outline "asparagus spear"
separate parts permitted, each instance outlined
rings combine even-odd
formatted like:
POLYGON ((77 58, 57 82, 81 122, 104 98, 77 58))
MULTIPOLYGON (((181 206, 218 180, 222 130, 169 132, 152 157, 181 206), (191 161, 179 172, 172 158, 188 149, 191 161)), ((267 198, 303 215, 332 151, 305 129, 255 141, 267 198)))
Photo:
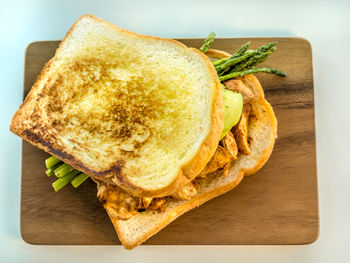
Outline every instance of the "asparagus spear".
POLYGON ((249 40, 248 42, 241 46, 238 50, 233 56, 237 57, 243 55, 247 50, 250 45, 251 42, 249 40))
POLYGON ((219 74, 226 70, 232 66, 239 63, 240 62, 244 61, 249 58, 258 54, 258 51, 254 50, 250 51, 248 51, 243 55, 241 56, 236 58, 231 56, 228 60, 221 64, 215 67, 217 71, 219 74))
POLYGON ((239 48, 237 52, 233 54, 230 58, 224 58, 219 60, 213 61, 213 65, 216 66, 217 66, 223 63, 231 58, 232 60, 232 58, 236 58, 243 55, 247 50, 250 44, 250 41, 246 43, 239 48))
MULTIPOLYGON (((256 50, 252 50, 244 51, 246 52, 242 55, 237 57, 231 56, 228 60, 221 64, 215 67, 220 75, 224 70, 227 70, 227 67, 230 67, 240 62, 244 61, 249 58, 257 55, 261 55, 263 53, 270 51, 276 44, 276 42, 271 42, 261 46, 256 50)), ((245 45, 241 47, 242 50, 247 49, 249 45, 248 44, 247 42, 245 45), (244 46, 246 46, 247 44, 247 47, 244 46)))
POLYGON ((64 176, 64 177, 57 179, 52 185, 55 191, 55 192, 59 191, 59 190, 70 182, 72 181, 72 179, 80 173, 82 172, 75 170, 74 170, 72 171, 64 176))
POLYGON ((64 163, 60 161, 60 162, 56 164, 56 165, 51 168, 48 169, 44 172, 48 175, 46 176, 50 176, 55 173, 53 172, 64 163))
POLYGON ((286 73, 279 70, 273 68, 263 67, 261 68, 253 68, 241 71, 235 72, 230 73, 219 77, 220 81, 224 81, 233 78, 246 75, 249 74, 263 72, 270 74, 275 74, 279 76, 283 76, 284 77, 288 75, 286 73))
POLYGON ((82 173, 78 175, 71 181, 72 186, 75 188, 76 188, 81 185, 84 181, 88 179, 90 177, 87 174, 83 173, 82 173))
POLYGON ((260 54, 266 52, 276 45, 278 43, 276 42, 271 42, 269 43, 268 43, 264 45, 259 47, 257 50, 259 53, 260 54))
POLYGON ((214 41, 215 37, 215 33, 213 32, 212 31, 206 39, 205 39, 204 43, 200 48, 199 50, 204 53, 206 53, 214 41))
POLYGON ((54 174, 59 178, 60 178, 66 175, 72 171, 73 169, 74 168, 69 165, 65 163, 64 163, 54 171, 54 174))
POLYGON ((53 156, 50 157, 45 160, 45 162, 47 169, 50 169, 51 168, 60 162, 61 162, 60 160, 53 156))
POLYGON ((213 61, 213 65, 216 66, 220 65, 221 64, 228 60, 230 58, 224 58, 222 59, 213 61))
POLYGON ((265 61, 276 49, 277 48, 273 47, 271 49, 265 52, 252 57, 247 60, 240 63, 234 66, 230 71, 231 72, 235 72, 250 68, 255 66, 265 61))

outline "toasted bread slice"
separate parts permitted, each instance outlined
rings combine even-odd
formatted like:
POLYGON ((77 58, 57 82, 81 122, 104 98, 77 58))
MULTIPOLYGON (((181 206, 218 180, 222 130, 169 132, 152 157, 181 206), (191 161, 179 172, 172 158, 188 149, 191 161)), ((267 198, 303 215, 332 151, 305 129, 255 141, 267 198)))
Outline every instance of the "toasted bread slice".
POLYGON ((124 30, 91 15, 84 15, 74 24, 60 44, 55 55, 43 69, 27 97, 12 119, 10 130, 36 146, 48 152, 77 169, 86 173, 98 180, 113 182, 135 196, 157 197, 171 194, 179 187, 191 181, 203 168, 213 155, 218 144, 223 125, 224 108, 220 85, 215 69, 209 59, 199 51, 174 40, 141 35, 124 30))
MULTIPOLYGON (((273 149, 277 132, 277 121, 271 106, 265 99, 263 90, 257 78, 253 75, 248 75, 241 78, 243 82, 253 93, 255 98, 251 101, 252 109, 252 116, 249 121, 248 134, 251 139, 250 149, 251 153, 248 155, 239 155, 237 160, 232 163, 227 176, 206 177, 200 181, 200 188, 197 195, 187 201, 172 201, 168 202, 165 211, 161 212, 147 211, 138 214, 128 220, 119 220, 114 217, 115 213, 106 209, 122 243, 127 249, 131 249, 139 245, 165 227, 179 216, 211 199, 231 190, 239 184, 244 176, 253 174, 259 170, 266 162, 269 158, 273 149)), ((207 55, 213 58, 222 58, 230 55, 226 52, 214 50, 208 50, 207 55)))

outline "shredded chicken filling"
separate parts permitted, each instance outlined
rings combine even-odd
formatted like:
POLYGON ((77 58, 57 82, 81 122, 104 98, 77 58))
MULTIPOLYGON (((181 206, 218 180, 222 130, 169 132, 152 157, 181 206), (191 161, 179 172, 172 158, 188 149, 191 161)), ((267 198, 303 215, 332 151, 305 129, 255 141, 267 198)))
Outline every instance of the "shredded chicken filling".
POLYGON ((196 195, 200 187, 200 180, 211 174, 217 173, 221 176, 227 176, 232 162, 238 158, 238 154, 242 154, 246 155, 250 154, 250 141, 248 137, 248 130, 249 118, 251 111, 251 102, 254 98, 253 92, 248 88, 244 84, 241 80, 232 79, 225 82, 224 84, 226 88, 242 94, 244 102, 243 110, 240 120, 226 135, 220 142, 216 151, 209 162, 197 177, 170 196, 161 198, 156 198, 136 197, 131 195, 119 187, 114 185, 103 182, 98 182, 98 190, 97 197, 111 216, 118 219, 127 220, 138 213, 148 210, 159 211, 164 211, 168 200, 189 200, 196 195))

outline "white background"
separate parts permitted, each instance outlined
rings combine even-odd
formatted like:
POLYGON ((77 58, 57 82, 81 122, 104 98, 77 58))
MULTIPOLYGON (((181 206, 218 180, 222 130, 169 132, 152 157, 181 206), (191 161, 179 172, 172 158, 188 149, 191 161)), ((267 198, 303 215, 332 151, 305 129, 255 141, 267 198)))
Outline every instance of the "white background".
POLYGON ((0 44, 0 110, 0 262, 177 262, 350 262, 350 116, 350 85, 348 80, 350 73, 350 1, 246 1, 102 1, 15 1, 1 1, 0 12, 1 37, 0 44), (8 131, 10 119, 22 101, 24 52, 26 47, 32 41, 62 39, 66 32, 76 19, 84 13, 92 13, 126 29, 140 33, 168 37, 206 37, 209 31, 215 31, 218 37, 296 36, 308 39, 311 43, 313 51, 317 138, 317 153, 320 215, 320 237, 314 244, 301 246, 142 246, 132 251, 127 251, 119 246, 40 246, 28 245, 21 239, 19 225, 21 140, 8 131))

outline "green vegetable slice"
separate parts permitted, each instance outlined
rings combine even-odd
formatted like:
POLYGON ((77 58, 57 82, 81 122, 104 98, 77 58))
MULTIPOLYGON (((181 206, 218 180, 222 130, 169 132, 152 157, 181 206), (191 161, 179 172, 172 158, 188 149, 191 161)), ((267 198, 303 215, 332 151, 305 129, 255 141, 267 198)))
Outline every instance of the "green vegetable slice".
POLYGON ((50 176, 55 173, 53 172, 58 168, 64 163, 60 161, 60 162, 56 164, 56 165, 51 168, 48 169, 44 172, 48 175, 46 176, 50 176))
POLYGON ((90 177, 87 174, 83 173, 80 174, 74 178, 71 182, 72 186, 75 188, 79 187, 82 183, 88 179, 90 177))
POLYGON ((54 182, 53 183, 52 185, 55 191, 56 192, 60 190, 63 187, 73 180, 74 177, 81 173, 80 171, 74 170, 72 171, 66 175, 64 177, 60 178, 54 182))
POLYGON ((62 164, 62 165, 55 170, 54 169, 54 174, 59 178, 63 177, 69 173, 73 170, 75 169, 69 165, 65 163, 62 164))
POLYGON ((224 122, 224 126, 220 139, 221 140, 232 128, 234 126, 239 122, 242 113, 243 105, 243 98, 241 94, 227 89, 223 88, 224 101, 225 113, 224 122))
POLYGON ((50 157, 45 160, 45 162, 47 169, 49 169, 53 167, 57 164, 61 162, 62 161, 53 156, 50 157))

